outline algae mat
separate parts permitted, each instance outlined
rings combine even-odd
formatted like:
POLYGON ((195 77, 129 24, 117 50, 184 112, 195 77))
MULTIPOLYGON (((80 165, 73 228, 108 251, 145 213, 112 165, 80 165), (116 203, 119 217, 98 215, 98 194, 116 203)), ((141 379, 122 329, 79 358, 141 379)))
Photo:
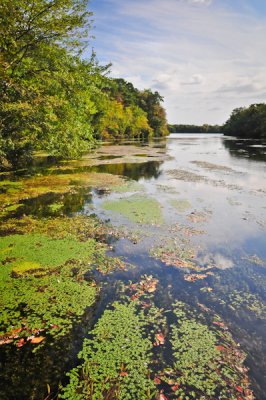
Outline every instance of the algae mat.
POLYGON ((151 198, 145 197, 141 195, 132 195, 132 196, 118 200, 112 201, 105 201, 103 204, 103 209, 111 211, 117 213, 128 218, 131 222, 139 224, 163 224, 163 218, 160 205, 156 200, 151 198))

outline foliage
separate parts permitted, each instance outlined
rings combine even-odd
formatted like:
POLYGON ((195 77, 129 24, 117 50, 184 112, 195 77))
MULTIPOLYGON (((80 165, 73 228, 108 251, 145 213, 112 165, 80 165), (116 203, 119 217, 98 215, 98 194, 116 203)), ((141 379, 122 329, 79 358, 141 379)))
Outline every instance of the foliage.
POLYGON ((200 126, 196 125, 184 124, 169 124, 168 127, 170 133, 222 133, 222 127, 218 125, 214 125, 204 124, 200 126))
POLYGON ((136 313, 136 309, 133 303, 128 304, 114 303, 113 308, 105 311, 103 315, 100 319, 91 333, 91 339, 85 339, 83 349, 79 356, 83 361, 82 367, 78 367, 70 372, 70 383, 64 390, 60 398, 72 400, 75 399, 80 400, 90 398, 94 400, 99 400, 108 398, 125 400, 138 399, 151 399, 154 385, 149 376, 149 365, 151 361, 150 351, 153 346, 149 340, 144 338, 144 334, 143 323, 136 313))
POLYGON ((230 117, 227 121, 223 127, 223 132, 225 135, 242 137, 245 138, 266 138, 266 104, 261 103, 259 104, 253 104, 246 108, 245 107, 234 109, 230 117))
POLYGON ((0 165, 8 162, 16 167, 29 162, 32 158, 33 151, 44 149, 51 154, 66 158, 74 158, 95 146, 95 138, 114 139, 125 137, 148 137, 153 134, 158 136, 167 133, 165 114, 159 103, 161 99, 158 93, 149 93, 144 108, 136 97, 132 103, 135 93, 140 93, 132 86, 121 85, 125 93, 125 101, 115 98, 116 82, 105 77, 110 65, 100 67, 93 51, 89 60, 80 57, 90 38, 91 20, 92 13, 87 10, 87 0, 29 0, 3 0, 0 9, 1 24, 0 47, 1 52, 0 65, 1 86, 0 129, 0 165), (124 90, 129 87, 129 94, 124 90), (131 95, 130 105, 128 99, 131 95))

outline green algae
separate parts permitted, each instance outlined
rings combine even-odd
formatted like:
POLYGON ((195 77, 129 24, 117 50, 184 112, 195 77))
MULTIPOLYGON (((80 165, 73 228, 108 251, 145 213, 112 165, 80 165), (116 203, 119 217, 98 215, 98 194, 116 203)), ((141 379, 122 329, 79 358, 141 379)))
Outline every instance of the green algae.
POLYGON ((188 200, 184 199, 175 199, 170 201, 171 206, 175 208, 176 210, 180 212, 184 212, 192 207, 190 202, 188 200))
POLYGON ((49 205, 49 209, 53 212, 57 212, 61 210, 62 210, 63 206, 64 208, 64 203, 54 203, 49 205))
POLYGON ((137 192, 141 192, 145 191, 145 190, 144 186, 135 181, 124 181, 126 182, 120 185, 116 185, 112 187, 112 191, 119 193, 137 192))
POLYGON ((72 193, 76 188, 81 186, 85 188, 106 186, 104 187, 122 186, 125 180, 121 177, 106 173, 86 172, 75 172, 77 173, 54 174, 50 175, 36 176, 29 178, 23 179, 23 183, 20 181, 13 182, 9 181, 2 181, 2 191, 0 185, 0 211, 4 209, 4 207, 16 204, 25 199, 34 198, 49 193, 72 193))
POLYGON ((103 204, 103 209, 114 212, 122 215, 129 219, 131 222, 141 224, 163 224, 163 219, 160 204, 154 199, 142 196, 143 195, 132 195, 132 196, 115 201, 105 201, 103 204))
POLYGON ((0 195, 1 193, 5 193, 9 194, 14 193, 18 191, 22 190, 23 186, 22 182, 15 181, 3 180, 4 181, 0 181, 0 195))

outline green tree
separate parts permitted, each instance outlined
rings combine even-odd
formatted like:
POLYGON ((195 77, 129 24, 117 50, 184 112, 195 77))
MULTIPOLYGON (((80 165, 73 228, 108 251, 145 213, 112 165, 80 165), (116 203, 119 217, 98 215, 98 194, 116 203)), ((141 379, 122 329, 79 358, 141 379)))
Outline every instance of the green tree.
POLYGON ((1 156, 14 165, 18 165, 31 157, 33 151, 41 147, 45 147, 56 154, 73 156, 85 148, 85 143, 90 143, 92 139, 92 128, 89 124, 91 117, 96 111, 92 99, 93 92, 85 84, 87 77, 94 73, 92 62, 81 62, 78 56, 86 43, 90 21, 91 13, 86 11, 87 2, 83 0, 3 0, 0 7, 0 14, 2 22, 0 45, 1 54, 0 65, 1 82, 0 133, 1 156))
POLYGON ((266 104, 262 103, 258 104, 253 104, 247 108, 243 107, 234 109, 230 117, 227 121, 223 127, 223 132, 227 135, 231 135, 248 138, 266 138, 266 104))

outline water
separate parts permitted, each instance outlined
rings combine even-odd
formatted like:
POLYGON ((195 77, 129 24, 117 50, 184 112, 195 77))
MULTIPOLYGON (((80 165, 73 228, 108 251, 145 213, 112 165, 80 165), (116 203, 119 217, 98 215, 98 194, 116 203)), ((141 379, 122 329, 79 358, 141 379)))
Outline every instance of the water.
POLYGON ((266 204, 265 200, 266 186, 266 145, 260 141, 241 140, 215 135, 173 134, 168 138, 142 147, 126 142, 128 151, 123 152, 120 145, 114 154, 114 146, 104 146, 99 150, 98 164, 93 166, 66 164, 68 168, 49 171, 42 166, 41 174, 52 174, 87 171, 122 175, 141 184, 137 191, 143 196, 156 200, 160 205, 164 223, 147 225, 136 224, 120 213, 106 210, 105 201, 118 201, 129 198, 133 193, 112 192, 81 187, 75 193, 61 194, 49 193, 26 200, 18 210, 14 211, 13 216, 28 215, 42 217, 52 214, 49 205, 59 200, 63 205, 58 213, 70 215, 77 213, 88 215, 93 213, 117 227, 122 226, 138 238, 132 242, 127 236, 115 241, 110 255, 119 256, 136 267, 117 272, 107 277, 97 277, 106 285, 92 315, 85 316, 84 320, 67 340, 67 352, 63 342, 33 356, 26 352, 7 349, 3 350, 4 382, 6 386, 7 399, 29 398, 38 399, 44 398, 45 389, 39 379, 41 373, 43 380, 57 384, 63 379, 64 371, 76 364, 76 355, 81 346, 82 338, 89 327, 101 314, 106 306, 115 296, 116 282, 138 279, 143 273, 155 275, 160 282, 159 300, 166 308, 174 298, 194 305, 202 304, 218 313, 228 326, 235 339, 247 354, 246 364, 250 369, 252 387, 258 400, 266 399, 265 373, 266 369, 265 313, 266 297, 265 289, 266 279, 266 204), (212 266, 213 275, 209 275, 206 279, 194 282, 184 281, 184 274, 191 272, 188 268, 180 270, 151 256, 152 250, 166 245, 173 246, 181 243, 195 251, 195 259, 200 267, 212 266), (23 387, 23 393, 18 398, 14 387, 23 387), (134 159, 130 158, 128 152, 134 155, 134 159), (150 153, 143 152, 147 147, 150 153), (197 234, 190 229, 198 230, 197 234), (115 158, 118 163, 112 163, 115 158))

